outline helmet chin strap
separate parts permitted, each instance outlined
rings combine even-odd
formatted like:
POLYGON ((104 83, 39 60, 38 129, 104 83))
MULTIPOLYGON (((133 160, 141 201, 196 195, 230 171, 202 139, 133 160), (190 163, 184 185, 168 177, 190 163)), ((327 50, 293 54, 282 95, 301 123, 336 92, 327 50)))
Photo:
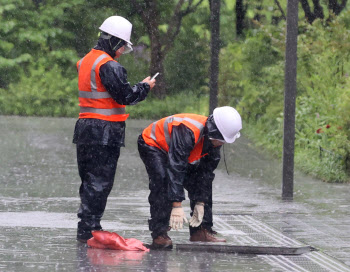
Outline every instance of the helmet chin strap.
POLYGON ((113 47, 112 46, 109 38, 109 43, 113 51, 117 51, 119 48, 118 49, 119 44, 123 41, 121 40, 117 43, 118 44, 113 47))
POLYGON ((224 149, 225 144, 224 143, 223 148, 224 162, 227 173, 229 176, 228 168, 226 163, 225 152, 225 147, 224 149))
POLYGON ((118 46, 121 44, 119 43, 125 42, 121 39, 119 39, 119 42, 113 47, 111 43, 111 39, 113 36, 109 34, 101 33, 100 36, 101 38, 106 39, 107 39, 112 50, 115 51, 119 49, 118 46))

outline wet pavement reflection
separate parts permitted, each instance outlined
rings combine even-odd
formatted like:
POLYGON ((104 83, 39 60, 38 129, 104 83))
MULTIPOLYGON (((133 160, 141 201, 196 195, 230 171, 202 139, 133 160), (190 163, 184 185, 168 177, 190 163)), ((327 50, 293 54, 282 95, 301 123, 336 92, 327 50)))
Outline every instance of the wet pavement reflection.
MULTIPOLYGON (((318 251, 299 256, 242 255, 222 253, 169 251, 129 252, 93 249, 75 240, 77 219, 76 214, 79 205, 78 190, 80 184, 75 157, 75 146, 71 143, 75 119, 65 118, 33 118, 0 116, 0 265, 0 271, 318 271, 350 271, 350 184, 329 184, 295 173, 295 201, 287 202, 281 200, 281 163, 258 151, 243 135, 235 144, 226 146, 225 151, 229 174, 228 176, 222 159, 217 170, 214 185, 214 228, 231 243, 248 244, 294 243, 314 246, 318 251)), ((102 222, 103 229, 117 233, 126 238, 135 238, 150 244, 151 239, 147 224, 149 214, 148 197, 148 177, 136 150, 136 138, 151 121, 141 120, 127 120, 126 147, 122 149, 115 181, 102 222)), ((188 243, 189 233, 185 226, 184 230, 168 233, 175 243, 188 243)), ((189 215, 189 202, 185 200, 185 212, 189 215)))

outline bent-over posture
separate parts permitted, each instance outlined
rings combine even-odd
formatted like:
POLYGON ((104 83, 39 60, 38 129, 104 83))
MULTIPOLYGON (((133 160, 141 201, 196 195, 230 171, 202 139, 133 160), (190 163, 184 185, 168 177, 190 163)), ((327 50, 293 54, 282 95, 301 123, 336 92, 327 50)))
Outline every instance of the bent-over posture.
POLYGON ((190 231, 190 241, 213 242, 225 242, 225 240, 215 237, 216 232, 212 230, 213 223, 212 206, 212 183, 215 176, 214 171, 217 167, 220 160, 220 147, 225 143, 233 143, 240 135, 242 124, 240 115, 233 107, 217 107, 209 117, 195 114, 177 114, 158 120, 147 127, 138 138, 138 148, 140 156, 145 165, 149 178, 149 185, 150 193, 148 198, 150 205, 151 217, 148 222, 153 240, 152 248, 172 248, 172 241, 167 233, 172 228, 176 230, 183 228, 183 221, 188 222, 181 204, 185 197, 185 189, 187 190, 191 208, 190 231))

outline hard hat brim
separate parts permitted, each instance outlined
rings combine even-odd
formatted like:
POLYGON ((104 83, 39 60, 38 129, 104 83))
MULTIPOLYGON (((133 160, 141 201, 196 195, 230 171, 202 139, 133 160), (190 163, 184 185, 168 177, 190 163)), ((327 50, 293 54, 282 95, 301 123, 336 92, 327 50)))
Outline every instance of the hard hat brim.
MULTIPOLYGON (((229 110, 234 110, 239 116, 239 113, 233 108, 226 106, 225 107, 221 107, 214 109, 213 113, 214 121, 217 127, 222 135, 224 139, 227 143, 233 143, 236 139, 240 137, 240 132, 238 131, 242 128, 241 125, 237 132, 231 137, 228 137, 225 132, 226 131, 225 126, 222 122, 221 118, 219 117, 221 113, 222 115, 223 113, 223 111, 228 108, 232 108, 229 110)), ((239 118, 240 120, 240 115, 239 118)))

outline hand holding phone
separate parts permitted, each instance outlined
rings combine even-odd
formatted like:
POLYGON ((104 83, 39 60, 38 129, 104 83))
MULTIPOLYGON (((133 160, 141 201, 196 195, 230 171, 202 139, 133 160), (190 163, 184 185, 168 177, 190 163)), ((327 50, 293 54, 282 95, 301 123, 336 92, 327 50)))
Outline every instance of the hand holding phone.
POLYGON ((151 79, 151 81, 155 79, 159 74, 159 72, 157 72, 151 79))

